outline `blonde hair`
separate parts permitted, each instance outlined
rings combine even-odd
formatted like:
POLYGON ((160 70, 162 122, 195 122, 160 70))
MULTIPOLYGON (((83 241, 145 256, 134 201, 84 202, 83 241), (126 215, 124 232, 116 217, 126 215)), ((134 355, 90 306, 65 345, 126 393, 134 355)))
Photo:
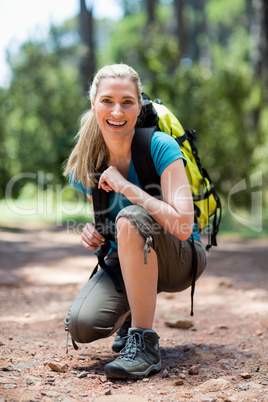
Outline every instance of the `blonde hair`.
MULTIPOLYGON (((64 171, 64 176, 72 175, 72 181, 80 181, 85 188, 95 187, 97 180, 97 176, 96 174, 106 162, 107 154, 107 148, 101 131, 98 124, 96 116, 91 109, 84 113, 81 118, 81 126, 77 135, 78 141, 71 153, 64 171)), ((140 79, 136 71, 130 66, 123 64, 112 64, 104 67, 97 72, 88 93, 89 101, 94 101, 96 97, 100 81, 105 78, 127 78, 135 84, 136 86, 139 103, 142 104, 142 99, 141 94, 142 92, 140 79)))

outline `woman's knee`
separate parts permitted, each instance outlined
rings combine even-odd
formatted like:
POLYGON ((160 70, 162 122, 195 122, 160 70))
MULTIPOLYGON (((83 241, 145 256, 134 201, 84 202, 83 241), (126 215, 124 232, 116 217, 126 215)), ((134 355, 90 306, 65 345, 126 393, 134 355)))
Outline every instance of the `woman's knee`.
POLYGON ((78 307, 78 304, 76 300, 71 306, 67 317, 65 321, 68 330, 74 340, 79 343, 89 343, 94 341, 98 339, 107 337, 112 332, 114 327, 111 322, 107 323, 109 322, 102 321, 99 312, 89 311, 84 311, 84 309, 78 307))
POLYGON ((128 312, 129 307, 126 295, 123 289, 119 293, 116 289, 113 281, 108 273, 104 270, 100 270, 87 283, 81 290, 73 302, 69 310, 68 315, 65 321, 67 329, 75 341, 81 343, 87 343, 92 342, 98 339, 106 337, 113 333, 116 323, 121 316, 128 312))
POLYGON ((116 229, 116 234, 118 246, 122 249, 122 246, 128 248, 130 244, 132 246, 133 246, 138 244, 141 249, 145 248, 144 247, 145 240, 132 223, 128 217, 122 216, 117 220, 116 229))
POLYGON ((153 221, 150 215, 146 211, 143 207, 135 205, 131 205, 121 210, 117 216, 116 221, 116 238, 119 243, 121 239, 124 244, 129 240, 131 241, 133 237, 136 239, 140 239, 140 243, 144 244, 146 238, 152 231, 153 221))

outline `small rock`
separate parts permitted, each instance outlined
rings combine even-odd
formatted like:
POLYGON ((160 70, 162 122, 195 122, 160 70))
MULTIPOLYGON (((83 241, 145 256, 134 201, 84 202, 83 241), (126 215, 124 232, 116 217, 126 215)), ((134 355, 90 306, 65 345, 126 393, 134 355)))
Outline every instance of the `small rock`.
POLYGON ((112 394, 112 390, 110 386, 109 388, 108 388, 104 391, 104 395, 111 395, 112 394))
POLYGON ((249 389, 249 386, 246 384, 238 384, 238 388, 236 388, 240 391, 245 391, 249 389))
POLYGON ((16 364, 14 367, 14 370, 20 372, 21 372, 30 368, 31 366, 31 365, 24 363, 18 363, 20 364, 16 364))
POLYGON ((3 388, 6 389, 10 389, 15 388, 18 386, 15 384, 4 384, 3 388))
POLYGON ((187 344, 183 345, 183 352, 186 352, 192 349, 193 347, 193 345, 191 344, 187 344))
POLYGON ((183 373, 181 373, 177 376, 181 379, 186 379, 186 375, 183 373))
POLYGON ((210 379, 200 385, 199 388, 205 391, 210 392, 222 390, 228 388, 229 388, 230 384, 227 380, 221 379, 210 379))
POLYGON ((189 371, 187 372, 191 375, 198 375, 199 373, 199 367, 194 365, 195 366, 190 367, 189 371))
POLYGON ((92 379, 95 379, 99 376, 96 374, 92 374, 88 373, 88 377, 92 379))
POLYGON ((229 329, 227 325, 223 324, 218 327, 220 330, 228 330, 229 329))
POLYGON ((243 373, 241 373, 241 377, 245 379, 249 379, 253 376, 249 373, 245 372, 243 373))
POLYGON ((174 320, 172 321, 167 321, 166 320, 165 325, 170 328, 175 328, 180 329, 187 330, 194 326, 193 322, 189 320, 174 320))
POLYGON ((6 366, 2 367, 2 371, 13 371, 13 367, 9 365, 10 366, 6 366))
POLYGON ((45 384, 54 385, 55 379, 53 378, 49 378, 47 379, 45 384))
POLYGON ((159 395, 167 395, 167 391, 157 391, 156 394, 159 395))
POLYGON ((214 335, 215 334, 215 330, 213 329, 210 330, 206 332, 208 333, 206 334, 210 335, 214 335))
POLYGON ((186 392, 181 392, 176 394, 177 399, 180 401, 186 399, 191 399, 193 396, 193 394, 189 392, 185 391, 186 392))
POLYGON ((96 360, 97 361, 102 359, 98 356, 91 356, 91 360, 96 360))
POLYGON ((102 383, 106 383, 107 381, 107 377, 105 376, 100 376, 99 378, 102 383))
POLYGON ((164 369, 163 373, 162 374, 162 378, 169 378, 169 373, 167 369, 164 369))
POLYGON ((48 365, 52 371, 64 373, 67 372, 67 366, 66 364, 56 363, 51 362, 49 363, 48 364, 48 365))
MULTIPOLYGON (((129 391, 128 393, 121 394, 117 394, 111 397, 107 398, 108 397, 104 395, 96 398, 94 401, 99 402, 109 402, 107 401, 116 402, 148 402, 148 398, 140 395, 131 395, 129 391)), ((91 398, 89 399, 92 400, 94 399, 91 399, 93 395, 90 395, 91 398)))
POLYGON ((88 373, 87 371, 84 371, 80 372, 77 376, 77 378, 82 378, 87 377, 88 373))
POLYGON ((56 400, 56 397, 58 401, 58 398, 63 396, 63 395, 56 391, 52 391, 48 390, 49 391, 41 391, 41 395, 47 396, 47 397, 51 398, 50 401, 53 397, 53 400, 56 400))
POLYGON ((226 370, 230 370, 231 368, 231 367, 230 363, 228 359, 221 359, 219 360, 218 361, 218 362, 220 365, 222 369, 226 370))
POLYGON ((233 286, 232 282, 227 279, 224 279, 220 281, 218 286, 220 287, 227 288, 231 288, 233 286))
POLYGON ((177 380, 176 380, 174 384, 176 386, 180 386, 184 384, 184 381, 181 379, 177 380))

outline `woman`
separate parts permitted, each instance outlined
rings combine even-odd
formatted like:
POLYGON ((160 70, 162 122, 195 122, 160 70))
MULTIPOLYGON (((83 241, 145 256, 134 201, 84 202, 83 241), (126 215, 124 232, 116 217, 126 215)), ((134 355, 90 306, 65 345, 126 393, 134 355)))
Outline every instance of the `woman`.
MULTIPOLYGON (((157 293, 163 291, 169 292, 182 291, 191 285, 192 271, 192 252, 190 235, 194 239, 198 261, 197 279, 206 267, 205 251, 198 234, 194 231, 194 215, 192 197, 184 166, 185 162, 177 142, 171 137, 159 132, 154 133, 151 144, 151 153, 157 172, 161 179, 162 200, 152 197, 142 187, 132 162, 131 151, 132 140, 135 134, 135 126, 142 107, 141 86, 138 74, 131 67, 122 64, 103 67, 96 75, 90 90, 91 109, 82 118, 78 142, 71 154, 64 175, 70 175, 70 181, 74 188, 84 192, 92 200, 92 188, 97 187, 109 193, 108 218, 115 223, 116 233, 111 242, 111 248, 105 262, 106 269, 100 269, 88 282, 78 295, 71 306, 65 322, 73 340, 82 344, 113 335, 119 329, 113 347, 113 351, 120 351, 120 356, 104 367, 108 378, 140 378, 159 371, 161 367, 158 336, 153 329, 153 323, 157 293), (105 164, 105 168, 98 180, 95 173, 105 164), (122 285, 121 289, 116 288, 114 278, 122 285), (145 262, 144 253, 145 249, 149 252, 145 262)), ((94 224, 86 223, 82 235, 82 245, 89 250, 96 250, 105 243, 105 237, 97 231, 94 224)))

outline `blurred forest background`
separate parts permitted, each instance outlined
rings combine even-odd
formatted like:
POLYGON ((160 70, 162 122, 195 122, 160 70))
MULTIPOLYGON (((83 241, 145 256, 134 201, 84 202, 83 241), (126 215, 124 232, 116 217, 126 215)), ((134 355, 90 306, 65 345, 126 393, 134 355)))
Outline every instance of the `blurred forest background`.
MULTIPOLYGON (((96 69, 106 64, 121 62, 129 64, 139 72, 145 92, 152 98, 160 98, 180 120, 183 126, 197 131, 199 152, 203 166, 208 170, 226 208, 229 193, 236 184, 244 180, 249 187, 233 196, 232 205, 250 216, 252 191, 260 191, 262 196, 262 206, 267 206, 268 136, 268 1, 261 0, 117 0, 123 10, 123 16, 118 22, 109 19, 97 20, 93 18, 93 6, 89 7, 84 0, 79 0, 80 13, 60 26, 51 26, 46 39, 41 42, 32 38, 22 44, 16 53, 9 52, 8 61, 12 74, 9 86, 0 89, 0 191, 2 218, 10 221, 10 209, 23 211, 25 205, 25 215, 45 216, 50 214, 54 218, 59 204, 64 202, 69 218, 75 215, 85 219, 83 211, 65 205, 80 202, 82 197, 70 189, 62 175, 62 166, 74 144, 81 114, 90 106, 86 96, 90 81, 96 69), (250 177, 260 171, 260 178, 255 189, 250 188, 250 177), (51 206, 33 208, 37 199, 51 206), (4 210, 4 204, 11 196, 14 201, 4 210)), ((264 212, 263 221, 268 217, 264 212)), ((226 227, 231 228, 230 220, 226 227)))

